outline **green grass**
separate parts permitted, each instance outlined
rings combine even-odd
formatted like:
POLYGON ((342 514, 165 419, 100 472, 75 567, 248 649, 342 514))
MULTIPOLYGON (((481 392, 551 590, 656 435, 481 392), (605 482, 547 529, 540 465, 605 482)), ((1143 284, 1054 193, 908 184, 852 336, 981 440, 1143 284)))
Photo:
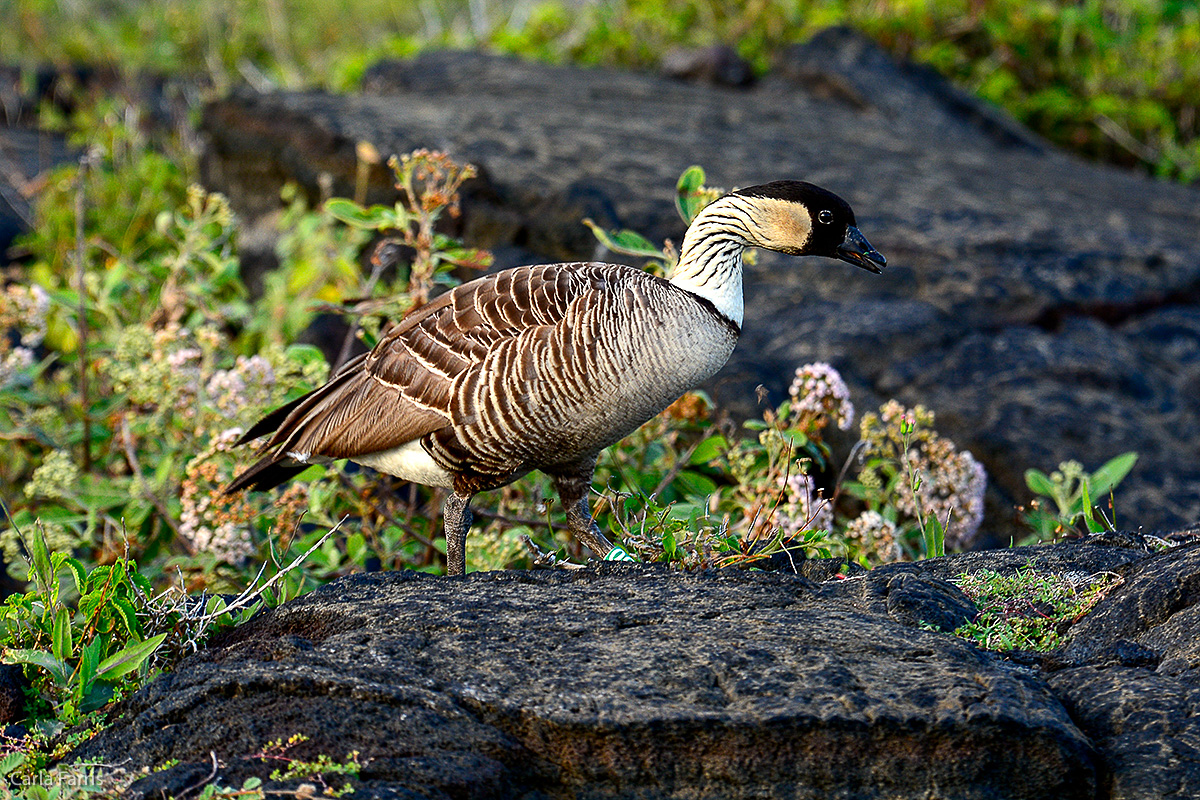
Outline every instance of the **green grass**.
POLYGON ((652 68, 670 47, 730 43, 761 72, 767 70, 782 49, 830 25, 847 24, 863 30, 895 54, 930 64, 954 82, 1001 106, 1042 135, 1090 158, 1143 168, 1157 175, 1190 182, 1200 174, 1200 6, 1184 0, 997 0, 985 3, 968 0, 881 2, 877 0, 764 0, 748 3, 732 0, 518 0, 509 3, 430 0, 420 3, 349 0, 322 3, 311 0, 228 0, 200 3, 169 0, 149 4, 124 0, 9 0, 0 27, 0 53, 22 66, 105 63, 135 70, 208 75, 218 90, 246 80, 292 87, 315 85, 340 90, 352 90, 365 68, 383 56, 404 56, 429 47, 480 47, 558 62, 652 68))
POLYGON ((979 608, 978 618, 956 630, 955 634, 975 642, 986 649, 1001 651, 1017 649, 1048 652, 1063 644, 1070 624, 1089 612, 1110 591, 1122 583, 1120 577, 1112 573, 1100 573, 1092 575, 1058 575, 1039 570, 1035 564, 1030 564, 1010 575, 984 570, 959 576, 952 580, 979 608))

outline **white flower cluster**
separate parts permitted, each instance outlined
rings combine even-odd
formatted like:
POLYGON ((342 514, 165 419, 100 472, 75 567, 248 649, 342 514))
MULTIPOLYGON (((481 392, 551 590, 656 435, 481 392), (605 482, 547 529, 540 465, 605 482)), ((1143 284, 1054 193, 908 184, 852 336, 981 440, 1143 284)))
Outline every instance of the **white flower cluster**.
POLYGON ((57 449, 47 454, 42 463, 34 471, 31 479, 24 487, 26 496, 32 498, 40 496, 52 499, 62 499, 71 498, 78 490, 81 479, 81 471, 68 450, 57 449))
POLYGON ((43 341, 47 331, 47 319, 50 306, 50 298, 48 293, 42 286, 35 284, 27 287, 16 285, 12 285, 6 288, 7 299, 16 313, 23 330, 21 344, 27 347, 35 347, 43 341))
POLYGON ((13 284, 0 293, 0 387, 11 384, 19 373, 33 365, 35 359, 33 349, 43 341, 47 331, 47 320, 50 304, 49 294, 39 285, 25 286, 13 284), (19 334, 18 344, 12 346, 9 337, 11 331, 19 334))
POLYGON ((861 427, 861 434, 864 445, 860 458, 863 467, 859 474, 860 483, 877 491, 886 491, 898 513, 909 520, 927 520, 934 515, 946 529, 945 544, 947 549, 968 547, 976 535, 982 520, 987 479, 985 469, 969 452, 957 450, 953 442, 938 435, 933 427, 935 419, 933 412, 919 405, 907 410, 899 401, 890 400, 880 407, 879 414, 865 413, 861 427), (896 473, 891 473, 880 464, 895 464, 896 473), (912 488, 915 479, 920 484, 916 498, 912 488))
POLYGON ((275 383, 275 372, 270 362, 260 354, 251 357, 239 356, 233 368, 215 371, 208 381, 206 388, 210 401, 222 415, 228 418, 234 418, 247 406, 258 408, 268 404, 271 390, 275 383))
POLYGON ((18 374, 33 365, 34 359, 34 354, 32 350, 23 346, 17 346, 7 353, 0 354, 0 388, 14 382, 18 374))
POLYGON ((818 362, 798 367, 789 390, 792 413, 803 419, 813 420, 818 430, 830 419, 835 420, 839 429, 848 430, 854 422, 855 410, 849 396, 848 388, 839 373, 829 363, 818 362))
POLYGON ((846 538, 856 543, 859 548, 870 560, 882 563, 897 561, 902 557, 902 551, 896 537, 897 525, 874 510, 868 510, 847 524, 845 530, 846 538))
POLYGON ((180 532, 191 541, 197 552, 204 552, 213 555, 217 560, 236 565, 242 563, 255 552, 250 531, 245 525, 230 521, 219 524, 213 527, 200 523, 201 519, 212 499, 208 497, 203 497, 193 509, 185 510, 181 518, 180 532))
MULTIPOLYGON (((963 549, 972 542, 982 522, 987 481, 985 468, 967 451, 958 452, 950 440, 938 437, 927 442, 924 447, 910 449, 905 456, 908 463, 922 479, 918 492, 921 512, 927 517, 934 516, 945 526, 945 545, 947 549, 963 549)), ((900 511, 915 517, 917 508, 910 484, 901 481, 896 505, 900 511)))

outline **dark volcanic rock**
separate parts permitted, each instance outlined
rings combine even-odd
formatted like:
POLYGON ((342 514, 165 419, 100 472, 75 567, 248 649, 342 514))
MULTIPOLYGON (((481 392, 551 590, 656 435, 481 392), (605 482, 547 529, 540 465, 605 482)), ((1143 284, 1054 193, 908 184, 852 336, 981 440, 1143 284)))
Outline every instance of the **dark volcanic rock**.
MULTIPOLYGON (((1117 491, 1118 514, 1153 528, 1179 527, 1200 517, 1200 408, 1193 400, 1200 388, 1200 191, 1077 161, 1054 150, 997 111, 954 89, 925 69, 897 63, 862 36, 833 29, 786 53, 774 71, 748 89, 687 83, 652 75, 546 65, 469 53, 427 53, 410 62, 386 62, 368 71, 362 95, 242 92, 207 107, 202 124, 209 143, 203 162, 207 181, 252 213, 274 207, 282 181, 296 180, 317 197, 319 175, 329 173, 337 194, 353 193, 356 141, 369 140, 385 153, 437 147, 481 166, 484 177, 467 191, 461 232, 475 244, 501 248, 501 266, 534 259, 587 258, 602 254, 579 220, 583 215, 679 242, 683 230, 672 205, 676 176, 691 163, 703 164, 715 185, 744 185, 784 177, 804 178, 828 186, 851 200, 866 236, 889 258, 889 270, 877 277, 817 259, 796 261, 766 254, 748 274, 746 331, 732 361, 708 386, 723 406, 754 416, 754 387, 761 382, 780 399, 797 364, 828 360, 844 373, 861 410, 892 396, 936 409, 939 429, 982 459, 992 478, 989 524, 1002 526, 1014 503, 1028 499, 1022 473, 1074 457, 1092 469, 1127 448, 1143 454, 1135 471, 1117 491)), ((381 168, 372 177, 373 197, 387 198, 391 183, 381 168)))
MULTIPOLYGON (((488 573, 457 581, 404 572, 351 577, 257 618, 127 702, 121 721, 76 752, 81 757, 128 757, 135 768, 176 758, 183 762, 136 789, 177 791, 196 781, 196 765, 216 753, 227 785, 274 768, 250 757, 271 740, 301 732, 313 738, 292 753, 299 758, 358 750, 365 767, 354 797, 518 797, 1093 798, 1096 790, 1096 755, 1037 674, 980 651, 957 638, 901 625, 844 601, 840 586, 822 588, 799 577, 748 572, 684 575, 642 566, 608 567, 571 573, 488 573)), ((894 594, 918 575, 880 575, 875 595, 894 594)))
POLYGON ((1082 665, 1053 674, 1048 681, 1082 731, 1105 754, 1099 770, 1108 796, 1144 800, 1168 797, 1200 797, 1200 545, 1191 545, 1146 559, 1124 573, 1125 586, 1106 599, 1072 630, 1072 641, 1063 655, 1082 665))
POLYGON ((1069 659, 1090 663, 1102 663, 1108 660, 1123 661, 1118 655, 1122 647, 1128 650, 1133 643, 1152 652, 1159 671, 1169 675, 1194 674, 1193 680, 1200 686, 1200 636, 1195 635, 1200 621, 1200 544, 1164 552, 1142 561, 1124 573, 1127 587, 1107 599, 1076 627, 1076 640, 1064 652, 1069 659))
MULTIPOLYGON (((820 584, 794 574, 730 570, 686 575, 651 566, 606 564, 574 572, 502 572, 447 579, 412 573, 377 573, 344 579, 248 622, 117 707, 114 724, 71 756, 123 763, 132 770, 180 761, 134 785, 131 797, 154 797, 199 788, 216 757, 224 786, 269 773, 279 765, 260 758, 266 743, 299 733, 311 737, 288 752, 292 758, 342 757, 356 749, 363 767, 354 797, 923 798, 1080 798, 1118 800, 1200 796, 1200 543, 1155 554, 1138 534, 889 565, 820 584), (1032 565, 1045 572, 1082 575, 1115 571, 1124 581, 1070 630, 1068 647, 1051 654, 1017 653, 1006 659, 928 626, 952 627, 973 616, 974 607, 947 578, 984 568, 1004 572, 1032 565)), ((824 566, 813 560, 802 571, 816 575, 824 566)))
POLYGON ((1059 797, 1136 798, 1195 795, 1200 786, 1200 683, 1196 679, 1200 635, 1200 544, 1153 555, 1138 535, 1104 535, 1065 544, 969 554, 885 567, 819 585, 796 575, 730 571, 684 575, 646 566, 608 566, 571 573, 489 573, 454 581, 408 573, 361 576, 341 581, 246 624, 127 702, 118 723, 74 754, 86 758, 130 757, 135 768, 178 758, 181 763, 136 785, 142 796, 192 786, 214 752, 228 784, 274 768, 254 757, 268 741, 301 732, 312 738, 291 754, 300 758, 359 750, 364 766, 356 797, 1059 797), (985 568, 1003 572, 1029 566, 1058 573, 1118 572, 1125 582, 1071 630, 1070 644, 1056 655, 1007 661, 925 626, 953 627, 972 617, 975 608, 946 578, 985 568))

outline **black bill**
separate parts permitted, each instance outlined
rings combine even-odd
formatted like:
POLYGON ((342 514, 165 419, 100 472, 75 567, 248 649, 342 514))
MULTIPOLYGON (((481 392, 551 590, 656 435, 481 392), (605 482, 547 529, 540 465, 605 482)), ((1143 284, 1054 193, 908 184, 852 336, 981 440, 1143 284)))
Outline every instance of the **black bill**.
POLYGON ((886 258, 875 250, 859 230, 853 226, 849 226, 844 241, 837 247, 837 258, 874 273, 879 274, 886 265, 886 258))

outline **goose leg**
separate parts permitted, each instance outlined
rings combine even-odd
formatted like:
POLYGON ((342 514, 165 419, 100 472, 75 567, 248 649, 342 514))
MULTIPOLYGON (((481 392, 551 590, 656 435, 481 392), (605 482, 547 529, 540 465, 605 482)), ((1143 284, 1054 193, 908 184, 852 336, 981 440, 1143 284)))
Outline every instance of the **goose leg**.
POLYGON ((461 494, 455 491, 446 499, 443 509, 443 520, 447 551, 446 555, 448 576, 464 576, 466 566, 465 543, 473 517, 469 507, 471 495, 461 494))
POLYGON ((602 560, 613 548, 612 543, 602 534, 592 518, 587 496, 591 485, 591 470, 590 465, 585 474, 553 475, 556 488, 565 509, 568 526, 573 536, 602 560))

